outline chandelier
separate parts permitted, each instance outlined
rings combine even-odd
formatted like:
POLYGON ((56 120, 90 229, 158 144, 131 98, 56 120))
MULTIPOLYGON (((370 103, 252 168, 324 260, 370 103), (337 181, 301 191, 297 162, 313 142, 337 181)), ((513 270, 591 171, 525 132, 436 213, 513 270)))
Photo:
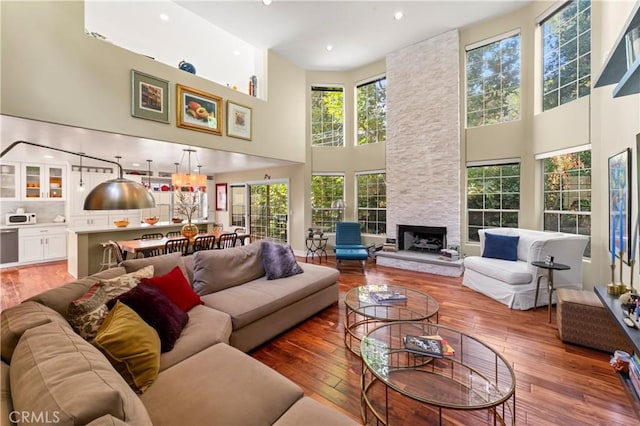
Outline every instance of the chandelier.
MULTIPOLYGON (((175 163, 177 172, 172 174, 171 180, 174 191, 193 192, 199 191, 202 192, 206 192, 207 180, 207 176, 202 174, 196 173, 195 174, 191 173, 191 154, 196 153, 196 160, 198 161, 196 150, 192 149, 184 149, 181 163, 175 163), (179 169, 180 168, 186 152, 188 156, 187 171, 186 173, 180 173, 179 169)), ((198 169, 203 166, 198 164, 198 169)))

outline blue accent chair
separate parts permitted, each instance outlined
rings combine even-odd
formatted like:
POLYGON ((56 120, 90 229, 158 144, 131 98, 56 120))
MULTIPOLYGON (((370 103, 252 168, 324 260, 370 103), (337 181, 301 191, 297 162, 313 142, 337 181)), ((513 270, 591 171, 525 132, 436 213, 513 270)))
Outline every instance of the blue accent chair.
POLYGON ((362 244, 360 223, 354 222, 340 222, 336 224, 336 238, 335 249, 337 264, 338 268, 342 260, 357 260, 361 262, 363 273, 365 267, 365 263, 368 258, 368 249, 362 244))

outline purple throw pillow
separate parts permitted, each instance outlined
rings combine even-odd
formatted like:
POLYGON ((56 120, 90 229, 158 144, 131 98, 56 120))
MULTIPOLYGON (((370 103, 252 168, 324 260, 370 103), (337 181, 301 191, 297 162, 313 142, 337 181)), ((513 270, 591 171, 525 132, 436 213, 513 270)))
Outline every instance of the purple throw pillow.
POLYGON ((188 321, 188 315, 177 306, 159 289, 152 285, 143 282, 127 292, 107 302, 107 306, 112 309, 118 299, 125 304, 138 314, 145 322, 155 329, 159 336, 161 343, 161 352, 167 352, 173 349, 175 343, 188 321))
POLYGON ((261 241, 261 254, 266 275, 267 280, 270 280, 287 277, 301 273, 303 273, 303 269, 297 264, 295 257, 291 248, 289 245, 282 245, 267 241, 261 241))

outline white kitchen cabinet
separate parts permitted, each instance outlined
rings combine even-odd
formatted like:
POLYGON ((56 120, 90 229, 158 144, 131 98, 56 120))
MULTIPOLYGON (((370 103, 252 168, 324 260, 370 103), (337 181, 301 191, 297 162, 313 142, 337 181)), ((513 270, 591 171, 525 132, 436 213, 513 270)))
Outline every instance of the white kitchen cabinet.
POLYGON ((19 228, 19 263, 34 263, 52 260, 63 259, 67 257, 67 233, 65 227, 36 227, 32 228, 19 228))
POLYGON ((0 166, 0 198, 4 201, 20 200, 20 163, 12 162, 4 162, 4 160, 0 166))
POLYGON ((21 184, 21 197, 25 200, 56 200, 65 201, 67 193, 67 168, 63 165, 51 165, 31 163, 22 163, 21 184))
POLYGON ((104 212, 101 214, 97 214, 93 213, 84 215, 72 216, 68 219, 69 226, 73 228, 82 227, 97 227, 104 228, 109 226, 109 216, 108 212, 104 212))

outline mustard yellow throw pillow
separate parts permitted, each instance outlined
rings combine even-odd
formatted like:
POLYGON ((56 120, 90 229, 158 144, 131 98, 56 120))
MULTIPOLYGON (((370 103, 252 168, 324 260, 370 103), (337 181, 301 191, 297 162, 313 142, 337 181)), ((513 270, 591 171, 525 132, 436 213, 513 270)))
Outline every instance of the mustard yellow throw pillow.
POLYGON ((159 372, 161 344, 157 332, 129 307, 118 301, 103 322, 95 338, 92 342, 107 358, 118 372, 132 388, 136 392, 140 394, 146 391, 156 378, 159 372))

